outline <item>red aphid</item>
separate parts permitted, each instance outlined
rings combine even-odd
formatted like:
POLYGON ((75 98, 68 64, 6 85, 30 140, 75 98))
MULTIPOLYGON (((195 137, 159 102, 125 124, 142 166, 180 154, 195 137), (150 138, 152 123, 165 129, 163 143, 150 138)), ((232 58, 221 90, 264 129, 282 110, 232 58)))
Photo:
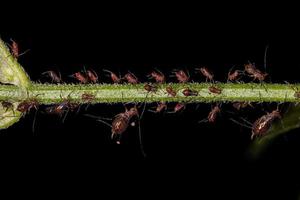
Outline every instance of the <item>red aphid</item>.
POLYGON ((128 110, 126 108, 126 111, 115 116, 115 117, 112 123, 112 127, 111 131, 112 133, 111 138, 113 139, 117 137, 117 144, 120 144, 120 136, 121 136, 123 132, 125 132, 129 125, 129 123, 132 117, 137 116, 139 115, 138 111, 136 107, 134 107, 128 110))
POLYGON ((159 113, 163 111, 165 109, 167 109, 167 104, 165 102, 161 102, 159 103, 158 104, 158 105, 156 109, 155 113, 159 113))
POLYGON ((248 102, 236 102, 232 104, 235 109, 240 110, 244 108, 245 108, 250 105, 250 106, 254 107, 248 102))
POLYGON ((174 108, 174 113, 178 112, 184 109, 185 109, 185 104, 181 103, 177 103, 174 108))
POLYGON ((88 83, 88 79, 84 74, 80 72, 77 72, 71 76, 75 77, 74 78, 78 80, 81 84, 85 84, 88 83))
POLYGON ((245 69, 245 70, 250 76, 251 77, 255 78, 253 79, 255 80, 264 81, 267 75, 268 77, 268 74, 266 73, 261 72, 260 70, 255 67, 255 64, 249 63, 244 65, 245 69))
POLYGON ((180 71, 176 71, 174 72, 177 79, 180 83, 187 83, 188 82, 190 77, 182 70, 178 70, 180 71))
POLYGON ((184 89, 182 93, 185 95, 183 96, 198 96, 198 91, 192 90, 189 89, 189 88, 185 88, 187 89, 184 89))
POLYGON ((119 77, 114 73, 108 70, 102 70, 111 74, 110 75, 110 76, 113 82, 117 84, 121 82, 121 78, 119 77))
POLYGON ((207 120, 208 118, 208 122, 213 123, 216 121, 217 116, 218 112, 219 114, 221 110, 220 110, 219 106, 215 106, 210 112, 208 115, 207 120))
POLYGON ((20 103, 17 108, 18 111, 26 114, 27 112, 31 112, 29 111, 33 108, 37 110, 39 105, 38 101, 35 99, 30 99, 26 100, 20 103))
POLYGON ((43 73, 42 74, 42 75, 46 75, 51 78, 51 82, 54 83, 61 83, 62 81, 60 73, 59 75, 53 71, 47 71, 43 73))
POLYGON ((239 79, 240 75, 240 71, 239 70, 235 70, 235 71, 231 73, 232 72, 228 72, 228 76, 227 80, 230 81, 235 81, 239 79))
POLYGON ((150 84, 146 83, 144 86, 144 89, 148 92, 156 92, 158 88, 157 87, 157 86, 150 84))
POLYGON ((87 70, 86 72, 86 76, 89 82, 96 83, 97 83, 98 80, 98 76, 96 72, 92 70, 87 70))
POLYGON ((166 89, 167 93, 173 97, 175 97, 177 93, 171 86, 167 86, 166 89))
POLYGON ((90 102, 94 100, 95 99, 95 95, 93 94, 85 93, 83 94, 82 95, 82 99, 87 102, 90 102))
POLYGON ((208 80, 213 81, 214 75, 208 68, 204 67, 200 68, 195 70, 199 70, 200 71, 202 75, 206 77, 206 82, 208 80))
POLYGON ((16 41, 15 43, 15 41, 11 39, 12 44, 11 45, 11 52, 14 58, 16 58, 16 59, 20 56, 19 51, 19 47, 17 43, 16 41))
POLYGON ((149 74, 151 75, 147 75, 150 77, 154 79, 156 79, 154 80, 158 83, 164 83, 165 82, 165 78, 164 74, 163 74, 160 72, 159 72, 154 71, 149 74))
POLYGON ((128 83, 133 84, 137 84, 139 82, 137 78, 133 73, 129 72, 126 74, 125 74, 124 78, 128 83))
POLYGON ((276 118, 281 119, 281 115, 279 111, 277 110, 272 111, 272 112, 265 115, 264 115, 258 119, 254 122, 252 128, 252 132, 251 139, 252 139, 256 136, 264 136, 268 131, 271 127, 272 123, 276 118))
POLYGON ((211 93, 217 94, 221 94, 222 91, 223 90, 214 86, 211 86, 208 88, 211 93))

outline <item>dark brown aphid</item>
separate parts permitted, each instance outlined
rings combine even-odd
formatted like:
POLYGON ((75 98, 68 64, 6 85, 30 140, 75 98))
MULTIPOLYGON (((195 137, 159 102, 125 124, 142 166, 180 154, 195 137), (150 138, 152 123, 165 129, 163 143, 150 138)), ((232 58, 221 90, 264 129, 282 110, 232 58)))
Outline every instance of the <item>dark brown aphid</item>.
POLYGON ((188 82, 190 77, 182 70, 178 70, 180 71, 176 71, 174 72, 177 79, 180 83, 187 83, 188 82))
POLYGON ((171 86, 167 86, 166 89, 167 93, 173 97, 175 97, 177 93, 171 86))
POLYGON ((62 116, 62 115, 66 110, 67 112, 68 105, 67 107, 67 102, 63 102, 63 103, 51 106, 46 108, 45 111, 49 114, 59 115, 62 116))
POLYGON ((38 101, 35 99, 30 99, 26 100, 20 103, 17 108, 18 111, 26 114, 27 112, 31 112, 29 111, 33 108, 37 110, 39 105, 38 101))
POLYGON ((172 112, 176 113, 180 111, 185 109, 185 104, 181 103, 177 103, 174 108, 174 111, 172 112))
POLYGON ((208 88, 211 93, 217 94, 221 94, 222 91, 223 90, 214 86, 211 86, 208 88))
POLYGON ((184 89, 182 93, 186 96, 198 96, 198 91, 192 90, 188 89, 190 88, 185 88, 187 89, 184 89))
POLYGON ((204 67, 197 69, 196 70, 200 71, 203 76, 206 77, 206 82, 208 80, 213 81, 214 75, 208 68, 204 67))
POLYGON ((233 106, 236 110, 240 110, 247 107, 248 106, 254 107, 248 102, 236 102, 232 104, 233 106))
POLYGON ((61 83, 62 81, 60 72, 58 76, 54 71, 45 71, 47 72, 43 72, 42 75, 45 75, 51 78, 51 82, 54 83, 61 83))
POLYGON ((129 125, 129 123, 132 117, 137 116, 139 115, 138 111, 136 107, 134 107, 128 110, 126 108, 125 112, 119 114, 115 116, 115 117, 112 123, 112 127, 111 131, 112 133, 111 138, 113 139, 117 137, 117 144, 120 144, 120 136, 121 136, 123 132, 125 132, 129 125))
POLYGON ((239 70, 235 70, 234 72, 228 72, 228 76, 227 80, 230 81, 235 81, 239 79, 241 74, 239 70))
POLYGON ((94 100, 95 99, 95 95, 93 94, 85 93, 83 94, 82 95, 82 99, 87 102, 90 102, 94 100))
POLYGON ((86 76, 89 82, 96 83, 97 83, 98 80, 98 76, 96 72, 92 70, 87 70, 86 72, 86 76))
POLYGON ((133 84, 137 84, 139 82, 137 78, 133 73, 129 72, 126 74, 125 74, 124 78, 128 83, 133 84))
POLYGON ((85 84, 88 83, 88 79, 84 74, 80 72, 77 72, 71 76, 78 80, 81 84, 85 84))
POLYGON ((165 81, 165 77, 163 73, 162 75, 162 73, 158 71, 159 72, 156 71, 154 71, 152 72, 147 76, 154 79, 156 79, 154 80, 158 83, 164 83, 165 81))
POLYGON ((13 103, 12 103, 8 101, 2 101, 1 103, 2 107, 6 109, 7 112, 10 108, 12 110, 14 108, 13 103))
POLYGON ((18 59, 20 55, 19 52, 19 48, 18 43, 11 39, 12 44, 11 45, 11 52, 14 58, 18 59))
POLYGON ((268 77, 268 74, 266 73, 261 72, 260 70, 255 67, 255 64, 249 63, 244 65, 245 69, 245 70, 250 76, 251 77, 255 78, 253 79, 255 80, 264 81, 267 75, 268 77))
POLYGON ((144 89, 148 92, 156 92, 158 89, 156 85, 154 85, 146 83, 144 86, 144 89))
POLYGON ((217 114, 220 113, 221 110, 220 110, 219 106, 215 106, 210 112, 211 113, 209 113, 207 118, 209 123, 214 123, 216 120, 217 114))
POLYGON ((272 123, 276 118, 281 119, 281 115, 279 111, 277 110, 272 111, 272 112, 265 115, 264 115, 258 119, 254 122, 252 128, 252 132, 251 139, 252 139, 256 136, 264 136, 270 128, 272 124, 272 123))
POLYGON ((117 84, 121 82, 121 78, 119 77, 114 73, 108 70, 104 70, 102 71, 110 73, 110 76, 113 82, 117 84))

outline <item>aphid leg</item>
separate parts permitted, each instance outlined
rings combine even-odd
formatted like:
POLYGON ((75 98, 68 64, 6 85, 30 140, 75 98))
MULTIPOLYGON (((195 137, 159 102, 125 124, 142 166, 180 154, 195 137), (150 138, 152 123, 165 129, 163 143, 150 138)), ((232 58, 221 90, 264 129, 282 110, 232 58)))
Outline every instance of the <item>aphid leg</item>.
POLYGON ((35 132, 35 128, 36 120, 38 112, 38 110, 35 110, 34 119, 33 117, 32 131, 33 135, 35 132))
POLYGON ((200 123, 207 123, 209 121, 207 120, 209 119, 205 118, 197 122, 200 123))
POLYGON ((242 120, 250 126, 252 127, 253 124, 247 120, 242 117, 241 118, 242 120))
POLYGON ((238 120, 232 119, 234 118, 230 118, 228 119, 235 123, 246 128, 252 129, 252 126, 249 126, 237 121, 238 120))

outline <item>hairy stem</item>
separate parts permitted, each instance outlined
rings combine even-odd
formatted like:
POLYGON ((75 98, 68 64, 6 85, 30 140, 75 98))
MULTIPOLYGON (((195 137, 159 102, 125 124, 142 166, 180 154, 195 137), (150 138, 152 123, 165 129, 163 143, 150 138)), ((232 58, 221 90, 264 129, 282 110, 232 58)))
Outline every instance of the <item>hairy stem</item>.
POLYGON ((294 88, 300 88, 300 85, 279 84, 239 83, 220 83, 214 84, 214 87, 222 89, 221 95, 212 93, 207 89, 213 84, 207 83, 190 83, 182 84, 176 83, 162 84, 158 85, 159 89, 155 92, 147 92, 144 88, 144 84, 138 84, 134 85, 128 84, 124 84, 120 85, 116 84, 93 84, 87 85, 79 84, 75 85, 71 84, 63 84, 59 85, 53 84, 37 84, 33 83, 27 88, 27 92, 18 88, 17 86, 9 85, 0 85, 0 100, 22 101, 28 98, 34 98, 42 104, 52 104, 59 103, 67 99, 74 102, 81 103, 87 103, 82 97, 83 94, 91 94, 95 97, 92 101, 92 103, 124 103, 155 102, 163 101, 170 102, 185 102, 189 103, 204 102, 259 102, 299 102, 300 98, 296 98, 294 95, 296 91, 294 88), (187 88, 198 91, 198 96, 191 96, 187 97, 183 95, 182 91, 187 88), (174 98, 166 93, 166 86, 170 86, 178 93, 174 98))

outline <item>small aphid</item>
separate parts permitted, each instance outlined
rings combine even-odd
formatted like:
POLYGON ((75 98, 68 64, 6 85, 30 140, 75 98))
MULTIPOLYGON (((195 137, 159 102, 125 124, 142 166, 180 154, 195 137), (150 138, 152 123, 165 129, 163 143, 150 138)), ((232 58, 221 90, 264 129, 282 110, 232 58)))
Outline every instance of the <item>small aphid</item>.
POLYGON ((63 102, 63 103, 51 106, 45 108, 45 111, 49 114, 53 114, 62 116, 62 115, 66 110, 67 112, 67 102, 63 102))
POLYGON ((223 90, 214 86, 211 86, 208 88, 211 93, 217 94, 221 94, 222 91, 223 90))
POLYGON ((85 84, 88 83, 88 79, 87 78, 84 74, 80 72, 77 72, 71 76, 78 80, 81 84, 85 84))
POLYGON ((147 76, 154 79, 156 79, 154 80, 158 83, 164 83, 165 81, 165 77, 163 73, 162 75, 162 73, 158 71, 159 72, 153 71, 147 76))
POLYGON ((213 81, 214 75, 208 68, 204 67, 200 68, 195 70, 199 70, 202 74, 205 78, 206 76, 206 82, 208 80, 213 81))
POLYGON ((13 103, 12 103, 8 101, 2 101, 1 103, 2 107, 6 109, 6 111, 11 110, 14 108, 13 103))
POLYGON ((17 43, 16 41, 15 43, 15 41, 11 39, 12 44, 11 45, 11 52, 14 58, 18 59, 19 55, 20 57, 19 51, 19 47, 17 43))
POLYGON ((215 106, 210 112, 211 113, 209 113, 207 118, 209 123, 214 123, 216 120, 217 116, 218 112, 219 114, 221 110, 220 110, 219 106, 215 106))
POLYGON ((21 112, 26 114, 27 112, 31 112, 29 111, 33 108, 37 110, 39 105, 38 101, 35 99, 29 99, 27 100, 26 100, 22 102, 18 105, 17 110, 21 112))
POLYGON ((166 89, 167 93, 173 97, 175 97, 177 93, 171 86, 167 86, 166 89))
POLYGON ((89 82, 96 83, 97 83, 98 80, 98 76, 96 72, 92 70, 87 70, 86 72, 86 76, 89 82))
POLYGON ((235 71, 231 73, 232 72, 228 72, 228 76, 227 80, 230 81, 235 81, 239 79, 240 75, 241 74, 239 70, 235 70, 235 71))
POLYGON ((180 111, 185 109, 185 104, 181 103, 177 103, 174 108, 174 111, 172 112, 176 113, 180 111))
POLYGON ((155 113, 159 113, 166 109, 167 109, 167 104, 165 102, 162 102, 158 103, 158 105, 156 109, 155 113))
POLYGON ((176 71, 174 72, 176 77, 178 81, 178 82, 183 83, 187 83, 188 82, 190 78, 183 70, 178 70, 180 71, 176 71))
POLYGON ((231 105, 237 110, 240 110, 247 107, 248 106, 254 107, 248 102, 236 102, 231 105))
POLYGON ((150 84, 146 83, 144 86, 144 89, 148 92, 154 92, 154 93, 158 90, 157 86, 150 84))
POLYGON ((250 76, 251 77, 255 78, 253 79, 255 80, 264 81, 267 75, 268 77, 268 74, 266 73, 261 72, 260 70, 255 67, 255 64, 249 63, 244 65, 245 69, 245 70, 250 76))
POLYGON ((94 100, 95 99, 95 95, 93 94, 85 93, 83 94, 82 95, 82 99, 86 102, 90 102, 94 100))
POLYGON ((299 91, 295 91, 294 96, 296 98, 300 98, 300 92, 299 91))
POLYGON ((126 74, 125 74, 124 78, 128 83, 133 84, 137 84, 139 82, 137 78, 133 73, 129 72, 126 74))
POLYGON ((51 78, 51 82, 54 83, 61 83, 62 81, 60 72, 58 76, 54 71, 45 71, 47 72, 43 72, 42 75, 45 75, 51 78))
POLYGON ((185 95, 183 96, 198 96, 198 91, 192 90, 189 89, 189 88, 185 88, 187 89, 184 89, 182 93, 185 95))
POLYGON ((110 73, 110 76, 113 82, 117 84, 121 82, 121 78, 119 77, 114 73, 108 70, 104 70, 102 71, 110 73))
POLYGON ((115 117, 112 123, 111 130, 112 134, 111 137, 112 139, 116 138, 117 140, 116 144, 120 144, 120 139, 123 132, 125 132, 129 125, 131 118, 135 116, 138 116, 138 111, 136 107, 134 107, 128 110, 126 108, 125 112, 119 114, 115 116, 115 117))
POLYGON ((256 136, 264 136, 270 128, 272 124, 272 123, 276 118, 281 119, 281 115, 279 111, 277 110, 272 111, 272 112, 265 115, 264 115, 258 119, 254 122, 252 128, 252 132, 251 139, 252 139, 256 136))

